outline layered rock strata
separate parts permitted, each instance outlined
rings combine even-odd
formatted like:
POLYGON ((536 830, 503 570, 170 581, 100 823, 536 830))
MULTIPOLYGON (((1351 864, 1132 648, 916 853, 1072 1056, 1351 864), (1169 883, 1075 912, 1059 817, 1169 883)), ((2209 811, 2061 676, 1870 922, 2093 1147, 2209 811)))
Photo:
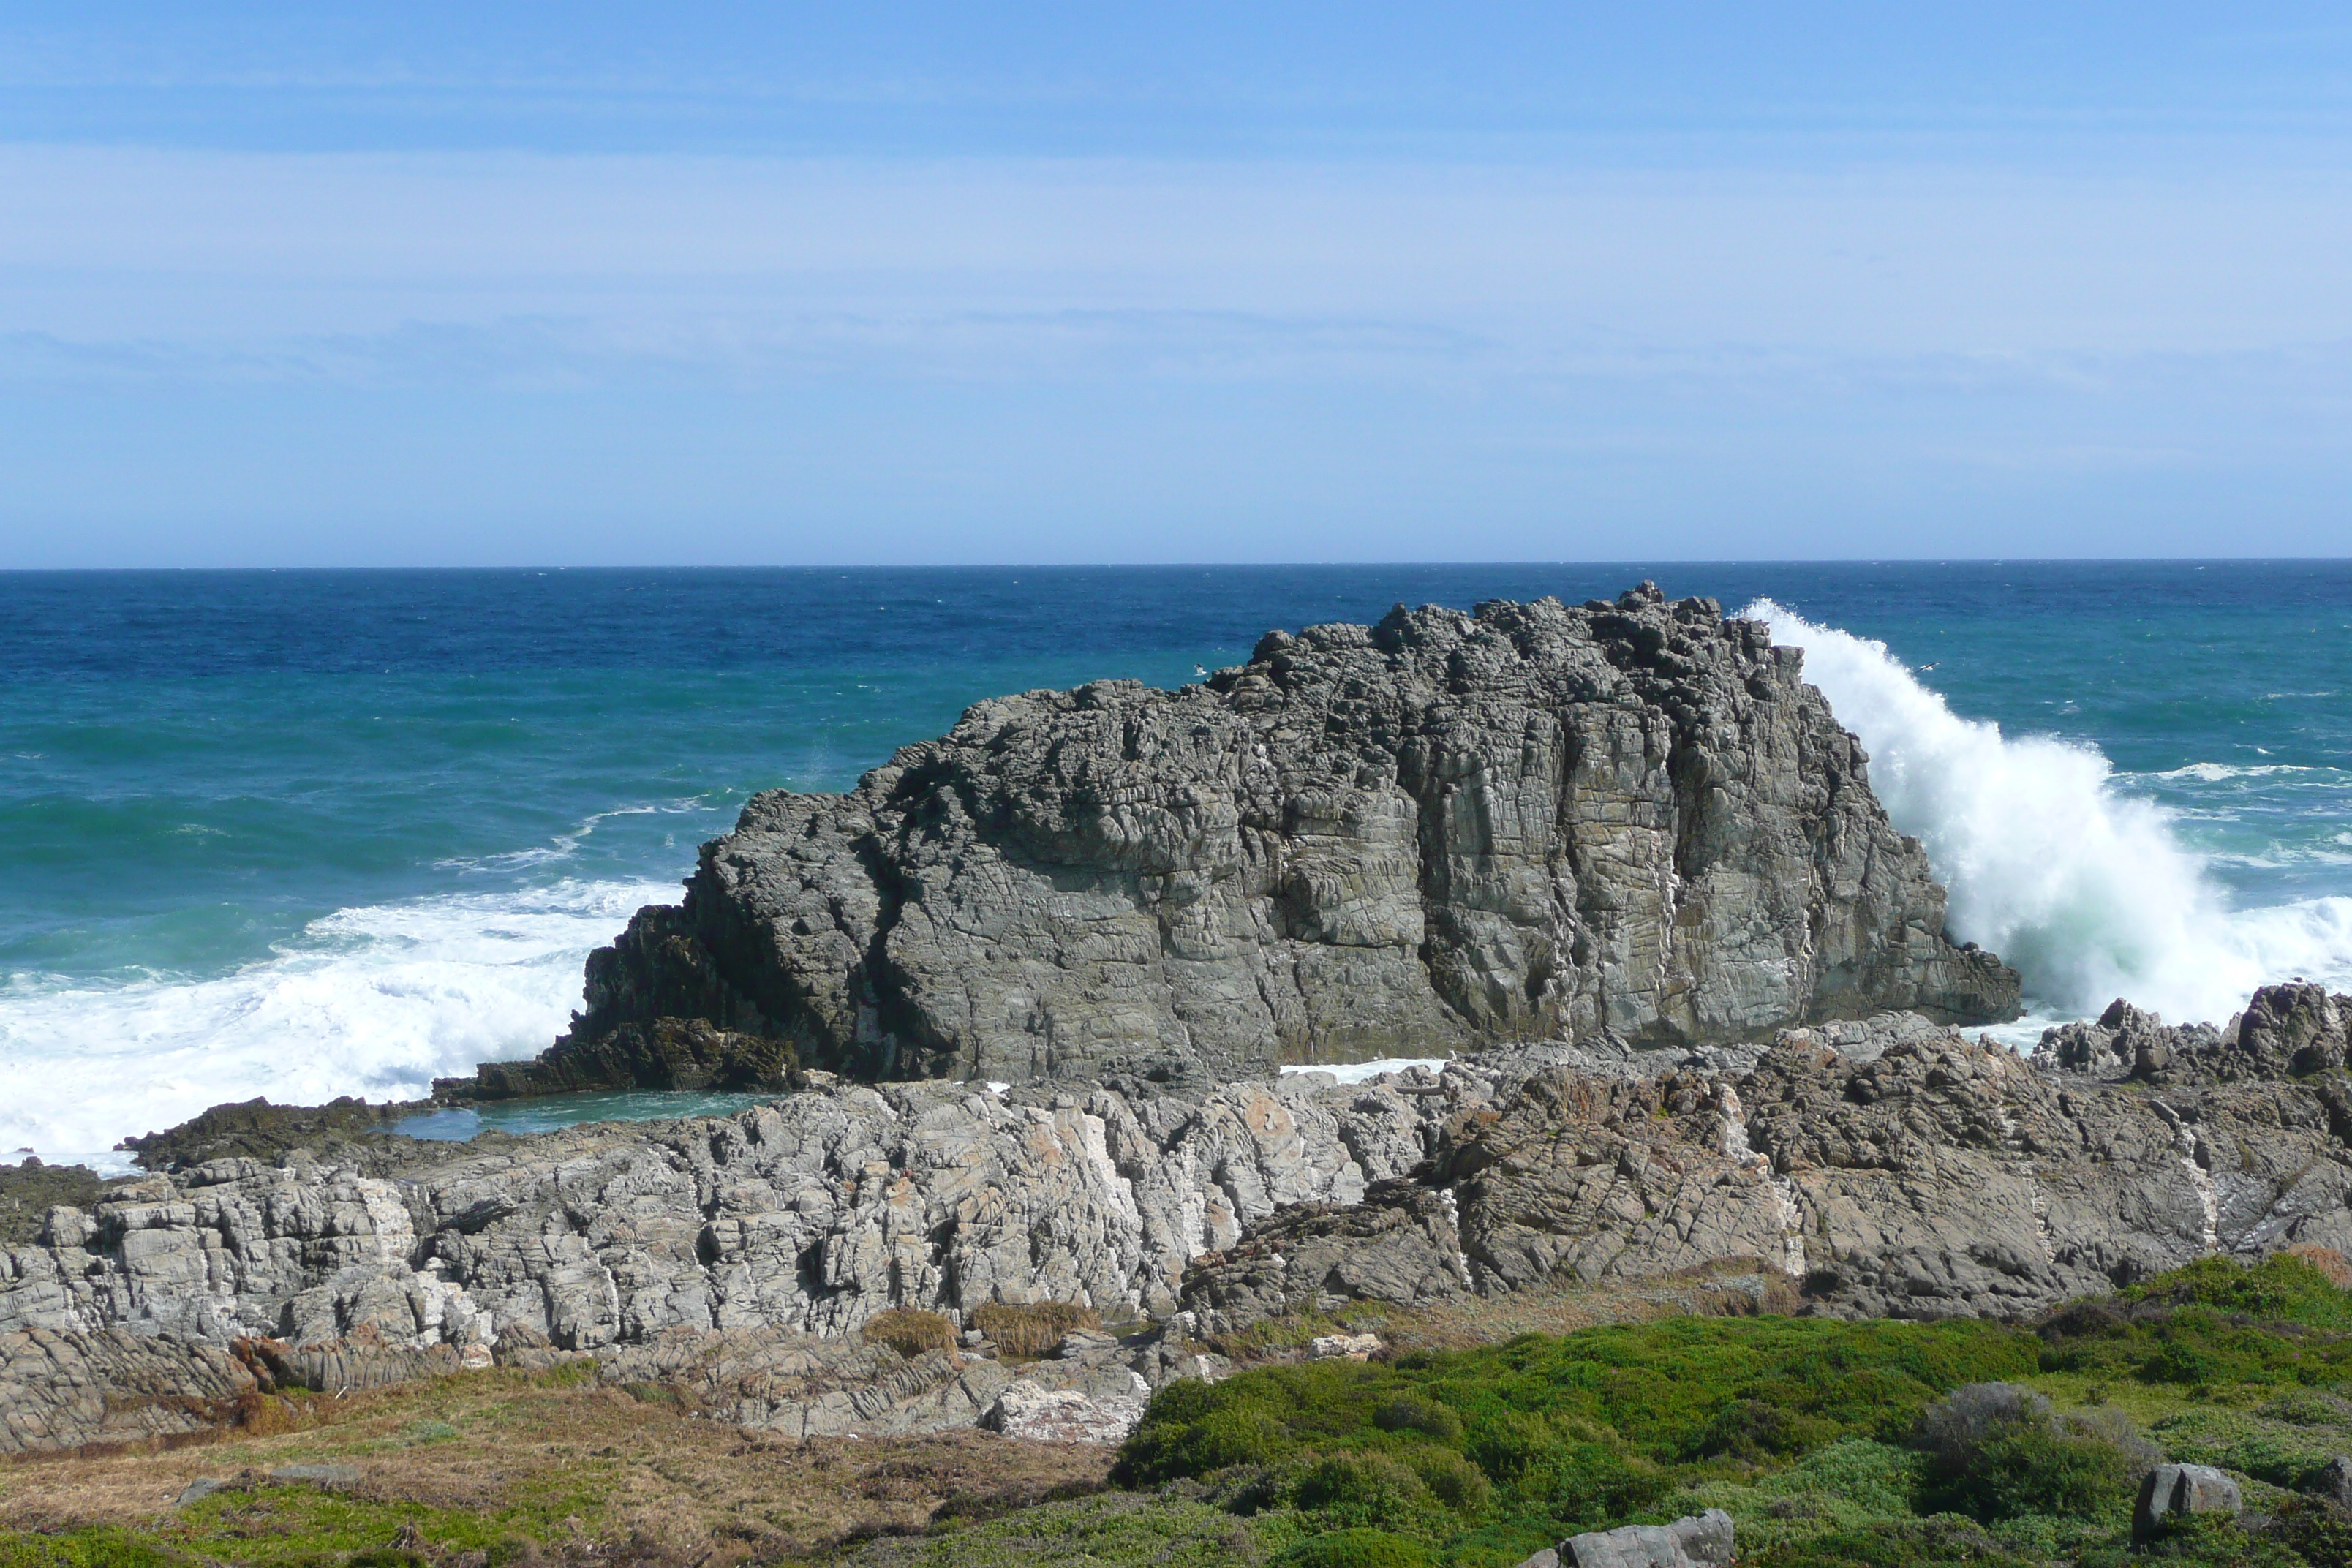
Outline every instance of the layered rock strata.
MULTIPOLYGON (((1501 1049, 1350 1087, 1315 1072, 1190 1094, 1159 1080, 992 1091, 940 1082, 870 1086, 829 1080, 731 1118, 589 1127, 478 1149, 417 1146, 414 1164, 225 1159, 111 1185, 91 1208, 52 1207, 35 1243, 0 1248, 0 1355, 14 1368, 10 1405, 46 1411, 26 1445, 78 1429, 71 1398, 37 1399, 32 1385, 169 1389, 182 1359, 194 1420, 219 1397, 208 1356, 240 1340, 275 1339, 324 1378, 371 1377, 406 1355, 422 1370, 520 1356, 730 1357, 775 1422, 803 1419, 819 1394, 773 1391, 823 1373, 861 1322, 892 1306, 934 1309, 961 1322, 987 1301, 1072 1300, 1114 1321, 1178 1317, 1213 1333, 1276 1312, 1369 1299, 1404 1302, 1652 1278, 1741 1259, 1780 1272, 1811 1311, 1916 1317, 2027 1314, 2217 1252, 2251 1259, 2295 1244, 2352 1251, 2352 1095, 2339 1004, 2312 987, 2265 990, 2179 1083, 2136 1079, 2111 1050, 2103 1072, 2044 1067, 1908 1013, 1783 1032, 1769 1046, 1639 1053, 1610 1041, 1501 1049), (140 1335, 168 1365, 132 1365, 140 1335)), ((979 1414, 992 1373, 908 1373, 882 1403, 939 1421, 979 1414)), ((1181 1352, 1035 1391, 1112 1398, 1125 1375, 1170 1376, 1181 1352)))
POLYGON ((1788 1025, 1904 1008, 1961 1022, 2015 1016, 2018 977, 1990 955, 1945 939, 1944 898, 1917 844, 1895 833, 1870 791, 1863 751, 1801 675, 1801 655, 1703 598, 1669 603, 1649 584, 1616 600, 1395 611, 1375 626, 1327 626, 1266 636, 1247 664, 1173 692, 1118 680, 980 703, 946 737, 904 749, 847 795, 760 794, 730 836, 705 847, 683 906, 650 908, 592 963, 575 1043, 669 1017, 791 1043, 807 1063, 868 1078, 1100 1078, 1109 1057, 1174 1058, 1227 1079, 1288 1062, 1351 1060, 1609 1033, 1641 1045, 1746 1039, 1788 1025))

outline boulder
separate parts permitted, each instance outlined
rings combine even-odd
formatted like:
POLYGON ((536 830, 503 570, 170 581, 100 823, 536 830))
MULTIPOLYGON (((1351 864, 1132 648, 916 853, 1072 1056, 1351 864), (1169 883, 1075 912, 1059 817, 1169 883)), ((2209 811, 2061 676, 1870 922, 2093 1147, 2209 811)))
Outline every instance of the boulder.
POLYGON ((1664 1526, 1633 1526, 1580 1534, 1563 1542, 1559 1550, 1559 1561, 1574 1568, 1728 1568, 1736 1557, 1733 1521, 1724 1510, 1712 1509, 1699 1515, 1685 1517, 1664 1526))
POLYGON ((1381 1348, 1382 1342, 1376 1333, 1318 1335, 1309 1342, 1308 1357, 1312 1360, 1336 1360, 1366 1361, 1381 1348))
POLYGON ((2352 1458, 2336 1456, 2326 1465, 2306 1489, 2315 1495, 2328 1499, 2348 1512, 2352 1512, 2352 1458))
POLYGON ((2219 1511, 2236 1517, 2243 1506, 2239 1483, 2219 1469, 2202 1465, 2168 1464, 2157 1466, 2142 1482, 2132 1522, 2136 1540, 2147 1541, 2169 1516, 2219 1511))
POLYGON ((1123 1441, 1140 1418, 1141 1403, 1100 1402, 1076 1390, 1044 1390, 1024 1380, 1007 1388, 982 1418, 980 1426, 1008 1437, 1039 1441, 1114 1444, 1123 1441))
POLYGON ((1115 679, 980 702, 944 737, 905 748, 846 795, 756 795, 730 835, 705 846, 683 904, 648 908, 587 966, 587 1004, 563 1050, 593 1055, 615 1033, 669 1018, 789 1043, 809 1065, 866 1078, 1112 1078, 1139 1061, 1181 1079, 1228 1079, 1285 1063, 1430 1055, 1505 1042, 1614 1033, 1637 1045, 1738 1041, 1777 1026, 1904 1007, 1960 1022, 2015 1016, 2019 978, 1992 955, 1946 940, 1944 899, 1917 842, 1895 834, 1869 788, 1864 753, 1763 626, 1643 584, 1612 602, 1485 604, 1473 612, 1400 606, 1375 626, 1328 625, 1262 638, 1249 663, 1171 692, 1115 679))

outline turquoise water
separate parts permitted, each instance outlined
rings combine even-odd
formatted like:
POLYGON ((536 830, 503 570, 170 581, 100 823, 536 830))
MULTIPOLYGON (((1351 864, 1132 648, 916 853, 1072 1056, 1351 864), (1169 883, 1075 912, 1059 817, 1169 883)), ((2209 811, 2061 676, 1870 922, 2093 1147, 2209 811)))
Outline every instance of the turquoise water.
POLYGON ((2123 989, 2179 1014, 2217 1011, 2247 974, 2352 976, 2352 565, 2212 563, 1677 564, 1258 568, 0 574, 0 1147, 80 1155, 230 1098, 414 1097, 435 1076, 543 1048, 579 1001, 580 960, 644 902, 671 899, 695 852, 757 787, 837 788, 985 695, 1118 675, 1171 686, 1240 658, 1267 626, 1376 617, 1392 603, 1608 595, 1643 576, 1738 607, 1765 598, 1803 620, 1780 622, 1872 752, 1881 788, 1953 885, 1955 924, 2024 963, 2042 1016, 2070 1016, 2123 989), (1885 658, 1835 640, 1834 627, 1886 644, 1885 658))
POLYGON ((625 1091, 622 1092, 570 1094, 427 1111, 394 1122, 394 1131, 422 1139, 464 1142, 489 1130, 519 1135, 544 1132, 588 1121, 647 1120, 658 1118, 728 1115, 774 1098, 765 1093, 689 1091, 625 1091))

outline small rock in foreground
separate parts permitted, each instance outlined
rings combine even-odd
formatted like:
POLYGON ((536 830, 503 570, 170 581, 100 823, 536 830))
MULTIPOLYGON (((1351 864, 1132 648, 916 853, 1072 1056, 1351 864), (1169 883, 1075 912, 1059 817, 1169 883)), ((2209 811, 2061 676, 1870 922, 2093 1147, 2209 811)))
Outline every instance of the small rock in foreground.
POLYGON ((1381 1348, 1382 1342, 1375 1333, 1319 1335, 1310 1342, 1309 1358, 1314 1360, 1335 1359, 1364 1361, 1381 1348))
POLYGON ((1076 1390, 1048 1391, 1017 1382, 1004 1391, 981 1420, 981 1426, 1008 1437, 1036 1441, 1115 1444, 1124 1440, 1139 1417, 1141 1406, 1122 1401, 1098 1401, 1076 1390))
POLYGON ((1580 1534, 1563 1543, 1557 1560, 1576 1568, 1727 1568, 1735 1557, 1734 1523, 1727 1512, 1711 1509, 1697 1516, 1688 1516, 1664 1526, 1634 1526, 1580 1534))
POLYGON ((2168 1516, 2224 1511, 2234 1517, 2242 1510, 2242 1501, 2239 1484, 2216 1468, 2199 1465, 2168 1464, 2157 1467, 2143 1482, 2134 1517, 2134 1536, 2144 1541, 2153 1534, 2168 1516))

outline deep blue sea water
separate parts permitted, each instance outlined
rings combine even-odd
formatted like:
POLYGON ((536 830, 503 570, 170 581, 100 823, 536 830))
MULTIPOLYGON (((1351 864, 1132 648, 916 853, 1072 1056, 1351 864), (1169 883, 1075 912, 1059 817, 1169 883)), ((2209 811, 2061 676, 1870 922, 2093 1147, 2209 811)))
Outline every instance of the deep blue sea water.
POLYGON ((1864 743, 1899 826, 1924 837, 1954 891, 1955 925, 2021 962, 2043 1016, 2072 1016, 2119 989, 2180 1013, 2218 1013, 2250 977, 2309 972, 2352 983, 2352 563, 1670 564, 1097 569, 0 574, 0 1147, 73 1156, 234 1097, 411 1096, 434 1075, 544 1047, 578 1000, 581 959, 644 902, 672 898, 696 850, 759 787, 837 788, 983 696, 1117 675, 1171 686, 1241 658, 1267 627, 1376 618, 1392 604, 1608 595, 1643 577, 1738 608, 1763 598, 1864 743))

